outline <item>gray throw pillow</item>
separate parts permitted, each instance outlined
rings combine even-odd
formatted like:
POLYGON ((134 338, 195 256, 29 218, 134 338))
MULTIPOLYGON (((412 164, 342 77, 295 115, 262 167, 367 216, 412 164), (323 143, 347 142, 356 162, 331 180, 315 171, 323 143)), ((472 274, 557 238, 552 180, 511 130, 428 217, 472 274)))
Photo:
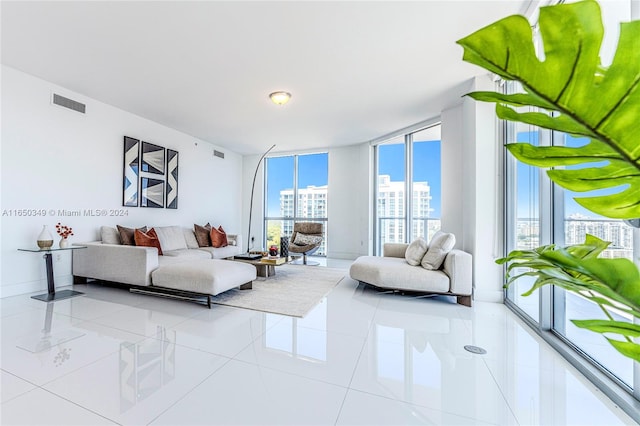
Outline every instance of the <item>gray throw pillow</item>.
POLYGON ((117 229, 112 227, 106 226, 101 226, 100 232, 101 234, 101 240, 102 244, 113 244, 120 245, 121 243, 120 235, 117 229))
POLYGON ((195 235, 194 230, 187 228, 183 228, 184 237, 187 245, 187 248, 191 249, 195 249, 199 248, 199 245, 195 235))
POLYGON ((453 248, 455 244, 455 236, 450 233, 446 233, 438 231, 433 237, 429 245, 428 249, 421 262, 422 267, 429 270, 436 270, 440 268, 446 256, 453 248))
POLYGON ((166 226, 164 227, 154 227, 155 232, 159 241, 163 252, 187 249, 187 244, 182 229, 178 226, 166 226))
POLYGON ((421 261, 426 253, 428 248, 428 244, 424 238, 420 237, 413 241, 407 248, 405 254, 405 258, 408 263, 413 266, 417 266, 421 264, 421 261))

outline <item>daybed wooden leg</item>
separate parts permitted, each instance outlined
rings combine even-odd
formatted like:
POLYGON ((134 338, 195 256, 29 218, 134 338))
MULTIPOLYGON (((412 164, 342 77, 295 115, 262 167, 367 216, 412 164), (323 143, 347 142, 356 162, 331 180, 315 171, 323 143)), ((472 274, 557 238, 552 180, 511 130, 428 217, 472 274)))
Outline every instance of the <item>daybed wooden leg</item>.
POLYGON ((211 295, 207 295, 207 305, 210 310, 211 308, 211 304, 212 306, 211 299, 211 295))
POLYGON ((248 290, 252 289, 252 281, 249 282, 241 285, 239 286, 240 290, 248 290))
POLYGON ((470 307, 472 306, 472 299, 470 295, 468 296, 457 296, 457 303, 465 306, 470 307))
POLYGON ((76 276, 74 274, 73 279, 73 284, 87 284, 87 279, 86 277, 76 276))

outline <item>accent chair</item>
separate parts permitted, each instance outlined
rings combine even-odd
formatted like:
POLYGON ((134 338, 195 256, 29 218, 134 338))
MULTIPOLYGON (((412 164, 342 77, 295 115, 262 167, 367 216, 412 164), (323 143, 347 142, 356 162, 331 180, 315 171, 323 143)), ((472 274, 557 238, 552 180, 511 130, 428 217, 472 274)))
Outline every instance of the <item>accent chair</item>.
MULTIPOLYGON (((323 240, 323 224, 316 222, 299 222, 294 224, 293 232, 290 240, 289 249, 290 254, 294 253, 298 254, 302 254, 302 264, 307 265, 317 265, 320 263, 307 260, 307 255, 311 254, 317 251, 321 245, 323 240)), ((295 264, 300 264, 300 262, 296 260, 295 264)))

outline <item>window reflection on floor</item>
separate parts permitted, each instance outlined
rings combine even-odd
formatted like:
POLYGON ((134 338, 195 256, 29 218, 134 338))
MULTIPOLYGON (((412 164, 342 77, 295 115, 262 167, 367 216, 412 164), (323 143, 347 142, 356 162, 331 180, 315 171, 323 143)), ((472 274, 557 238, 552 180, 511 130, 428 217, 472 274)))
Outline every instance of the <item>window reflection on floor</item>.
POLYGON ((327 329, 327 301, 325 300, 303 318, 286 317, 282 319, 278 316, 267 316, 265 325, 264 344, 266 348, 288 354, 293 357, 315 362, 327 362, 327 333, 317 331, 327 329), (277 323, 278 327, 272 327, 277 323))

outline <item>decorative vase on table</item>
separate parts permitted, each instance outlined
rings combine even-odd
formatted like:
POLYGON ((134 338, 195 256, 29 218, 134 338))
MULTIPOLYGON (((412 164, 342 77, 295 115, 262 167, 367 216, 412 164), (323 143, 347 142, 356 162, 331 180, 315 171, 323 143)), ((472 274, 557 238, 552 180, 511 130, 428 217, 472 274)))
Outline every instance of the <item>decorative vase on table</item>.
POLYGON ((283 258, 288 258, 289 254, 289 237, 285 236, 281 236, 280 245, 280 256, 283 258))
POLYGON ((59 243, 59 247, 61 248, 65 248, 69 247, 70 243, 68 239, 63 237, 60 241, 59 243))
POLYGON ((42 230, 38 237, 37 238, 37 244, 40 249, 48 249, 52 247, 53 243, 53 238, 52 234, 48 231, 47 225, 44 225, 42 230))

